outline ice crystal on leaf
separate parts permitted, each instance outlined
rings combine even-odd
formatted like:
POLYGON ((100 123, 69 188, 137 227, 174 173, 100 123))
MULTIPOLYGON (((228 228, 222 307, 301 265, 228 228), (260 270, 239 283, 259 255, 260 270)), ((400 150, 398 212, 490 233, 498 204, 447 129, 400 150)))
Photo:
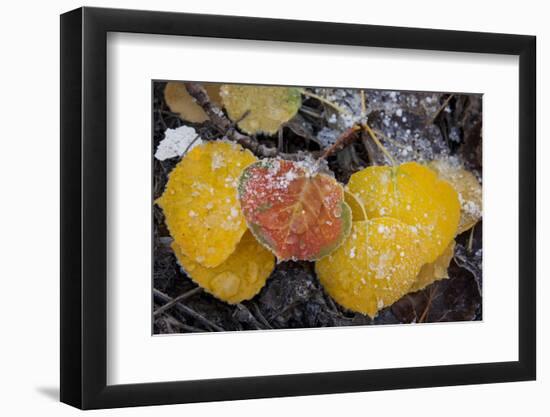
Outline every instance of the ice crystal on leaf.
POLYGON ((345 188, 344 195, 345 201, 350 207, 352 214, 352 219, 355 223, 355 221, 360 221, 367 220, 367 217, 365 209, 361 201, 357 197, 356 195, 346 189, 345 188))
POLYGON ((164 193, 156 202, 162 208, 170 234, 185 256, 206 267, 216 267, 226 260, 233 252, 247 228, 245 220, 240 212, 236 189, 236 181, 245 167, 258 160, 253 154, 239 145, 222 141, 205 143, 192 149, 182 159, 171 172, 164 193))
POLYGON ((439 179, 434 171, 415 162, 408 162, 395 167, 389 166, 374 166, 368 167, 352 175, 348 185, 350 192, 354 193, 363 204, 365 208, 369 219, 388 216, 400 220, 409 225, 414 233, 424 255, 426 263, 435 261, 455 237, 460 219, 460 205, 457 193, 447 181, 439 179))
POLYGON ((453 239, 444 251, 434 262, 423 265, 410 291, 411 292, 421 290, 436 281, 449 278, 448 268, 454 254, 455 242, 453 239))
POLYGON ((316 262, 315 266, 318 277, 328 294, 344 307, 374 317, 380 309, 390 305, 409 292, 423 263, 423 257, 419 251, 419 246, 408 224, 393 218, 381 217, 371 220, 354 222, 351 235, 335 252, 316 262))
POLYGON ((461 215, 458 230, 459 234, 473 227, 482 218, 482 190, 481 185, 475 176, 470 172, 464 169, 458 162, 450 160, 438 160, 430 162, 429 167, 435 170, 439 177, 447 181, 451 184, 458 194, 461 207, 461 215))
POLYGON ((232 121, 237 122, 240 129, 249 134, 263 133, 268 134, 272 134, 276 133, 281 125, 291 119, 297 112, 301 105, 301 96, 300 92, 297 88, 287 87, 278 87, 235 85, 223 85, 220 92, 224 106, 228 114, 232 121))
POLYGON ((249 227, 258 240, 273 252, 279 260, 314 260, 319 259, 335 250, 343 241, 349 233, 351 226, 351 210, 344 200, 343 187, 331 176, 317 171, 315 164, 309 163, 300 163, 279 159, 265 159, 249 166, 242 174, 239 183, 239 196, 241 207, 249 227))
POLYGON ((230 304, 235 304, 252 298, 262 289, 275 266, 275 259, 273 254, 260 245, 248 230, 244 235, 234 251, 224 262, 213 268, 207 268, 187 257, 176 242, 172 242, 172 247, 178 261, 182 268, 191 279, 206 291, 217 298, 230 304))

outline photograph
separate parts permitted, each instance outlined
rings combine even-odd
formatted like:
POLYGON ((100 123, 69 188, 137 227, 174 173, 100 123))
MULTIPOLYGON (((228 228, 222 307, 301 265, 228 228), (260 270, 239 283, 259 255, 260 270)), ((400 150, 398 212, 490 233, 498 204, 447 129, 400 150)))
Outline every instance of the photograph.
POLYGON ((383 90, 354 88, 233 84, 172 80, 152 80, 153 243, 152 310, 153 335, 187 333, 477 321, 482 321, 482 94, 472 93, 383 90))

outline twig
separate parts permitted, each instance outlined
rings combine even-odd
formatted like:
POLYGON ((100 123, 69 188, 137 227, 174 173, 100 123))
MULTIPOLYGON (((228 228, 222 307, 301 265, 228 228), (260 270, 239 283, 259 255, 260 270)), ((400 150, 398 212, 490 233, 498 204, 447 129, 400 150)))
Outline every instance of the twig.
POLYGON ((165 131, 167 128, 167 126, 164 120, 162 114, 162 112, 159 108, 158 113, 159 119, 161 122, 164 128, 165 131))
POLYGON ((358 132, 362 129, 361 127, 356 125, 344 131, 338 138, 333 145, 327 148, 321 155, 318 159, 325 159, 332 155, 341 149, 359 138, 358 132))
MULTIPOLYGON (((214 330, 219 331, 226 331, 223 328, 215 324, 187 306, 179 302, 174 305, 182 314, 186 314, 205 325, 214 330)), ((165 303, 172 301, 172 300, 169 296, 154 288, 152 293, 165 303)))
POLYGON ((181 294, 170 301, 156 310, 154 311, 153 315, 156 316, 164 312, 172 307, 179 302, 189 298, 194 295, 202 291, 202 288, 198 287, 195 288, 181 294))
POLYGON ((256 318, 250 311, 247 307, 240 303, 236 305, 237 309, 246 314, 249 320, 254 326, 257 330, 261 330, 265 329, 264 325, 257 320, 256 318))
POLYGON ((450 101, 454 96, 454 94, 450 94, 449 96, 444 102, 438 109, 434 114, 427 124, 428 125, 433 124, 434 122, 441 112, 442 110, 446 108, 450 101))
POLYGON ((193 145, 200 137, 201 136, 197 134, 194 139, 190 142, 184 151, 181 156, 183 157, 189 150, 193 145))
POLYGON ((283 129, 281 126, 278 131, 278 151, 281 152, 283 151, 284 141, 283 133, 283 129))
POLYGON ((163 312, 163 317, 167 326, 171 325, 170 324, 180 328, 181 329, 191 332, 206 332, 207 330, 193 326, 187 324, 182 322, 173 316, 166 312, 163 312))
POLYGON ((288 305, 281 310, 277 312, 270 316, 269 321, 273 322, 275 319, 282 315, 286 313, 301 303, 299 301, 295 301, 294 303, 288 305))
POLYGON ((312 117, 318 119, 322 118, 322 115, 308 106, 302 105, 299 111, 312 117))
POLYGON ((277 148, 272 148, 259 143, 255 138, 245 135, 236 130, 233 124, 225 115, 220 108, 211 102, 206 91, 201 85, 196 83, 186 82, 185 84, 186 88, 189 93, 203 109, 210 119, 213 124, 231 140, 235 141, 255 154, 264 157, 274 157, 279 156, 285 159, 294 159, 299 158, 294 154, 286 154, 279 152, 277 148))
POLYGON ((361 131, 361 140, 364 147, 370 160, 371 164, 375 166, 380 165, 386 165, 386 160, 385 156, 381 153, 376 145, 370 138, 370 137, 366 131, 361 131))
POLYGON ((269 329, 273 329, 273 328, 262 313, 258 305, 254 302, 252 302, 252 304, 257 315, 260 321, 261 322, 269 329))

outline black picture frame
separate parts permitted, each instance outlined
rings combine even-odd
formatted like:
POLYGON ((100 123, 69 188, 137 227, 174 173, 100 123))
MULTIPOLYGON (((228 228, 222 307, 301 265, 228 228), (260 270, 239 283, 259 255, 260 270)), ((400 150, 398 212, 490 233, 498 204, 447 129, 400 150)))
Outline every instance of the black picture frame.
POLYGON ((61 15, 61 355, 61 401, 79 408, 86 409, 337 393, 532 380, 536 378, 536 78, 536 38, 531 36, 288 20, 95 8, 84 7, 61 15), (107 219, 107 184, 106 41, 108 32, 121 32, 277 41, 514 55, 519 56, 519 340, 519 361, 506 362, 266 376, 107 386, 107 280, 106 271, 107 219))

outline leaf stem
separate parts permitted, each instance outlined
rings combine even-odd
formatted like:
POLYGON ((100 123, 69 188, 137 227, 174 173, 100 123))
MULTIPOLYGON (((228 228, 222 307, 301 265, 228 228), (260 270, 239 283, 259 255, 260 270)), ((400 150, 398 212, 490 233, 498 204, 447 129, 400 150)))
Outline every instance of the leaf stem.
POLYGON ((361 98, 361 113, 363 120, 366 116, 366 100, 365 93, 363 89, 360 90, 361 98))
POLYGON ((391 163, 394 167, 398 165, 394 158, 391 155, 383 145, 378 138, 375 133, 370 127, 367 123, 363 123, 362 127, 364 128, 375 143, 386 157, 391 163))
POLYGON ((323 103, 331 107, 341 114, 350 114, 350 112, 334 103, 327 99, 321 96, 306 90, 307 89, 299 89, 300 93, 308 97, 314 98, 323 103))
POLYGON ((471 253, 473 248, 473 239, 474 235, 475 223, 470 230, 470 233, 468 241, 468 246, 467 248, 469 253, 471 253))

